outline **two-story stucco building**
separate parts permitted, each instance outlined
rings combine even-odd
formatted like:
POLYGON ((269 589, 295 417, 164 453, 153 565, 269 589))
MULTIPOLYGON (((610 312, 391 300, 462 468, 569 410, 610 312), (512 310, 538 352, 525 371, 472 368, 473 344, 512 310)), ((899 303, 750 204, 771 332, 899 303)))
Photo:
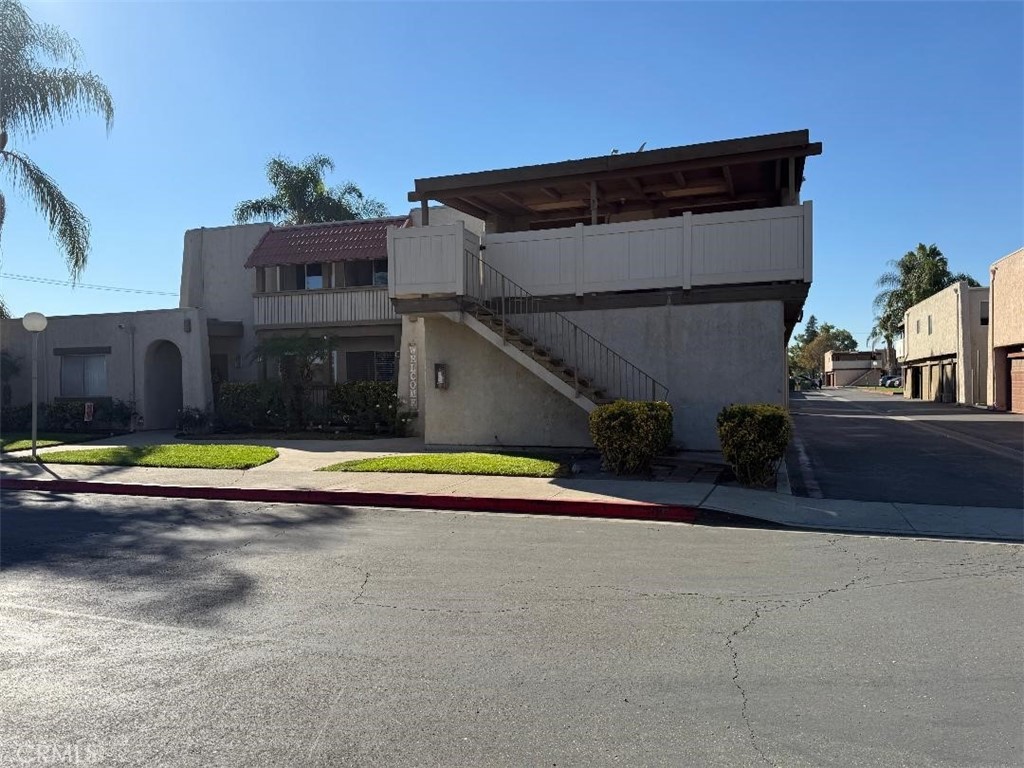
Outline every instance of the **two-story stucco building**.
POLYGON ((724 405, 747 402, 788 403, 786 344, 802 310, 812 277, 812 205, 799 199, 807 158, 822 151, 805 130, 786 133, 524 167, 416 180, 408 199, 423 206, 419 225, 389 230, 389 291, 403 324, 399 390, 420 415, 419 427, 429 444, 588 446, 587 414, 599 404, 616 398, 668 400, 675 408, 675 443, 690 449, 717 449, 715 418, 724 405), (487 223, 483 238, 460 223, 439 223, 429 217, 430 200, 487 223))
POLYGON ((824 385, 830 387, 858 386, 877 386, 883 373, 882 362, 882 353, 874 351, 848 352, 830 350, 824 354, 824 385))
MULTIPOLYGON (((273 377, 273 369, 254 359, 251 351, 267 336, 314 334, 330 338, 332 351, 321 367, 320 382, 397 378, 402 398, 418 415, 414 425, 428 443, 494 446, 589 446, 587 415, 595 406, 616 398, 669 400, 675 408, 675 443, 690 449, 716 449, 715 416, 726 404, 748 402, 788 403, 787 343, 812 280, 812 205, 799 199, 807 158, 822 152, 805 130, 785 133, 495 171, 418 179, 408 198, 419 205, 409 216, 302 226, 243 225, 190 230, 185 234, 179 309, 52 318, 40 341, 45 362, 41 400, 133 399, 149 428, 171 428, 181 407, 212 408, 219 383, 273 377)), ((0 325, 3 347, 27 360, 30 339, 17 320, 0 325)), ((12 386, 14 404, 29 401, 27 375, 12 386)))
POLYGON ((989 289, 984 287, 970 287, 966 281, 959 281, 910 308, 904 316, 903 363, 904 397, 909 398, 974 405, 987 403, 989 298, 989 289))
MULTIPOLYGON (((116 399, 135 402, 142 429, 174 428, 179 410, 187 406, 207 410, 213 406, 217 388, 224 381, 250 381, 274 375, 274 370, 251 355, 262 337, 309 334, 330 337, 332 350, 319 372, 321 383, 394 378, 402 324, 387 293, 387 230, 404 227, 416 217, 399 217, 301 226, 243 225, 194 229, 185 233, 178 309, 50 317, 47 328, 40 335, 40 401, 102 402, 116 399)), ((31 338, 18 319, 0 322, 0 345, 23 362, 21 374, 11 381, 10 405, 29 403, 31 338)), ((469 229, 482 229, 482 222, 467 222, 469 229)), ((443 209, 434 216, 453 218, 443 209)))

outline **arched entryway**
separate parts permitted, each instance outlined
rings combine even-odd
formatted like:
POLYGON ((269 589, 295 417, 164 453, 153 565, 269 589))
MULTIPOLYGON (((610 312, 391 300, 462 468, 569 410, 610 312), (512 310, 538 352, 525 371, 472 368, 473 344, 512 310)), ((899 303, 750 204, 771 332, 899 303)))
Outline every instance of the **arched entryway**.
POLYGON ((159 340, 152 343, 147 350, 145 360, 145 398, 143 418, 145 429, 170 429, 176 426, 177 414, 183 406, 182 360, 180 351, 176 344, 167 340, 159 340))

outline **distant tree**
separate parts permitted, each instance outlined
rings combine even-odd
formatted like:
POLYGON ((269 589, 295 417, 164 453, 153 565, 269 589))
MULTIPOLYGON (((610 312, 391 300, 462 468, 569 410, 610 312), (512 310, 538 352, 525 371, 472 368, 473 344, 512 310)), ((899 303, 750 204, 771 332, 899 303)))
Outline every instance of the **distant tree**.
MULTIPOLYGON (((23 194, 46 219, 50 230, 64 254, 72 279, 77 280, 86 264, 89 250, 89 222, 79 208, 67 199, 54 180, 25 154, 8 148, 10 139, 29 139, 43 131, 85 112, 96 113, 103 117, 109 132, 114 116, 113 102, 107 87, 94 73, 77 70, 82 55, 78 43, 64 31, 53 25, 35 23, 18 0, 0 0, 0 172, 23 194)), ((0 192, 0 232, 6 215, 6 199, 0 192)), ((7 308, 0 299, 0 316, 7 316, 7 308)))
POLYGON ((964 273, 952 273, 949 268, 948 261, 935 244, 929 245, 920 242, 915 249, 906 253, 899 259, 889 261, 890 270, 882 274, 875 283, 880 292, 874 297, 875 324, 870 337, 872 341, 884 340, 886 347, 886 367, 891 372, 895 367, 896 361, 894 343, 906 312, 909 308, 957 282, 964 281, 974 287, 981 285, 972 277, 964 273))
POLYGON ((817 375, 824 371, 824 358, 827 351, 856 351, 858 346, 856 340, 849 331, 834 326, 828 323, 823 323, 816 331, 813 339, 809 342, 797 345, 791 349, 791 361, 795 363, 795 370, 813 375, 817 375))
POLYGON ((817 318, 812 314, 805 324, 803 333, 797 335, 795 338, 796 343, 801 346, 805 345, 813 341, 818 336, 819 332, 817 318))
POLYGON ((388 209, 382 202, 366 197, 357 185, 349 181, 331 189, 324 181, 324 171, 333 171, 335 166, 328 156, 317 154, 309 157, 300 164, 295 164, 280 156, 272 158, 266 165, 267 177, 275 193, 268 197, 242 201, 234 208, 235 223, 270 221, 280 224, 306 224, 388 216, 388 209))

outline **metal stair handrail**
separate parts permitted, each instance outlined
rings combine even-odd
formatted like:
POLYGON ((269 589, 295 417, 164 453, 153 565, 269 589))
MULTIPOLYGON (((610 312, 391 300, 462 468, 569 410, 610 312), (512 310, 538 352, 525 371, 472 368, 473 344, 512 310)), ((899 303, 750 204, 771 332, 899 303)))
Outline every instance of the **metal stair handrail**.
POLYGON ((606 392, 618 399, 639 400, 667 400, 668 388, 559 312, 542 309, 541 300, 486 262, 482 255, 465 249, 465 297, 477 307, 500 319, 503 338, 507 338, 509 331, 529 336, 533 344, 548 351, 550 357, 562 360, 572 371, 577 394, 583 389, 606 392))

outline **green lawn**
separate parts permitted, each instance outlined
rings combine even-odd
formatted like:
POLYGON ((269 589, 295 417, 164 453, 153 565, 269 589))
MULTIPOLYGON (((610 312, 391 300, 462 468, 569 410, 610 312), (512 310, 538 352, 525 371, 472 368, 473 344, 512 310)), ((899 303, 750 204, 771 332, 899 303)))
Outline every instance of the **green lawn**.
MULTIPOLYGON (((277 450, 269 447, 233 444, 221 445, 170 444, 135 447, 115 447, 46 452, 38 457, 46 464, 75 464, 191 468, 232 469, 247 469, 267 463, 278 456, 277 450)), ((30 461, 31 457, 18 457, 20 461, 30 461)))
MULTIPOLYGON (((42 447, 66 444, 82 443, 109 437, 109 434, 63 433, 42 432, 37 434, 37 447, 42 447)), ((24 450, 31 448, 31 434, 24 432, 5 433, 0 439, 0 452, 24 450)))
POLYGON ((420 473, 439 474, 521 476, 526 477, 553 477, 567 474, 567 468, 560 461, 526 456, 484 453, 441 453, 406 455, 348 461, 320 468, 324 471, 420 473))

